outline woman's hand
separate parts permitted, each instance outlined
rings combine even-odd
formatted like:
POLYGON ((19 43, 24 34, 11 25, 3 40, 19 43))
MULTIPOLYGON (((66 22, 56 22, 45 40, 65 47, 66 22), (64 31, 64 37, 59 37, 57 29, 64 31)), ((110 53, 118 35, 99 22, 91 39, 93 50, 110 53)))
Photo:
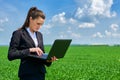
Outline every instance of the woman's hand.
POLYGON ((47 62, 52 62, 58 60, 54 55, 52 58, 51 56, 51 60, 47 60, 47 62))
POLYGON ((36 52, 38 56, 41 56, 43 53, 43 51, 38 47, 34 48, 30 48, 30 50, 29 48, 30 52, 36 52))

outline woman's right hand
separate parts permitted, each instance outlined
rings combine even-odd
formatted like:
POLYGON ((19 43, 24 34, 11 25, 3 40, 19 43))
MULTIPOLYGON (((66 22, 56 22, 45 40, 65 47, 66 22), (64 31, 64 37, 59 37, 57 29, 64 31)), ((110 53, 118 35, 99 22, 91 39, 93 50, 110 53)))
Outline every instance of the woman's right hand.
POLYGON ((38 47, 34 48, 30 48, 30 50, 29 48, 30 52, 36 52, 38 56, 41 56, 43 53, 43 51, 38 47))

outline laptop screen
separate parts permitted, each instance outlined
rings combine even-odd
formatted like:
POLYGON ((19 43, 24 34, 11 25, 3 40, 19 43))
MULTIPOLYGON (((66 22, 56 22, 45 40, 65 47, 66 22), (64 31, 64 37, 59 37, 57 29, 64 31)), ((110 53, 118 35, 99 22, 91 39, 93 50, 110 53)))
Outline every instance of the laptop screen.
POLYGON ((73 39, 56 39, 53 44, 49 52, 49 54, 47 58, 48 59, 49 59, 54 56, 56 56, 56 58, 59 58, 57 59, 62 58, 63 58, 68 48, 69 47, 72 40, 73 39))

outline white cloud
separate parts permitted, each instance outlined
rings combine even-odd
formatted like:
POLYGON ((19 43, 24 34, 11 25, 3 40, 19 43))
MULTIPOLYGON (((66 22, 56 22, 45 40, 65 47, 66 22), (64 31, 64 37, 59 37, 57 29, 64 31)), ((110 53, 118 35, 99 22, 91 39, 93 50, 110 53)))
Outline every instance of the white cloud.
POLYGON ((75 39, 79 39, 81 37, 80 33, 77 33, 71 30, 73 29, 70 27, 69 26, 67 30, 68 36, 69 37, 71 37, 75 39))
POLYGON ((105 31, 106 37, 116 38, 120 38, 120 33, 114 33, 110 32, 106 33, 105 31))
POLYGON ((90 15, 99 15, 107 17, 112 17, 116 16, 116 13, 115 12, 111 12, 110 10, 113 3, 113 0, 91 0, 91 5, 89 9, 90 15))
POLYGON ((63 12, 61 13, 56 15, 52 17, 52 22, 57 22, 62 23, 66 23, 65 12, 63 12))
POLYGON ((69 34, 64 32, 60 32, 60 38, 69 38, 76 39, 80 39, 81 35, 79 33, 71 32, 69 34))
POLYGON ((48 29, 52 28, 53 25, 48 23, 49 24, 45 24, 44 27, 44 28, 48 29))
POLYGON ((83 23, 79 25, 79 28, 94 28, 95 26, 95 24, 93 23, 83 23))
MULTIPOLYGON (((111 18, 111 17, 115 17, 116 16, 116 12, 112 11, 114 12, 111 12, 111 8, 113 3, 113 0, 87 0, 85 4, 84 2, 84 5, 82 7, 78 7, 77 12, 76 10, 75 17, 77 17, 79 19, 85 16, 89 16, 87 17, 91 16, 95 16, 93 17, 97 16, 101 16, 111 18)), ((79 2, 81 2, 80 0, 79 2)))
POLYGON ((60 38, 69 38, 76 39, 80 39, 81 36, 80 33, 74 31, 73 28, 74 27, 69 26, 66 30, 62 31, 59 31, 60 38))
POLYGON ((120 38, 120 33, 113 33, 112 36, 118 38, 120 38))
POLYGON ((44 25, 45 27, 44 28, 48 29, 58 26, 66 26, 71 25, 72 26, 79 25, 79 21, 71 17, 69 18, 66 17, 66 13, 64 12, 57 14, 52 17, 48 22, 48 23, 44 25))
POLYGON ((92 2, 90 9, 90 14, 94 15, 99 14, 103 14, 104 10, 104 7, 105 9, 106 5, 105 6, 103 0, 91 0, 91 4, 92 2))
POLYGON ((106 30, 105 31, 105 35, 107 36, 111 36, 112 33, 110 31, 106 30))
POLYGON ((75 17, 79 18, 78 19, 82 17, 83 17, 84 13, 84 9, 82 9, 79 7, 76 12, 75 17))
POLYGON ((72 18, 70 18, 69 21, 69 23, 74 24, 78 23, 76 22, 78 21, 72 18))
POLYGON ((95 38, 96 37, 103 38, 105 36, 103 35, 99 32, 96 33, 92 35, 94 36, 91 36, 95 38))
POLYGON ((91 36, 94 38, 98 37, 101 38, 120 38, 120 33, 118 32, 112 32, 108 30, 105 30, 105 34, 103 35, 99 32, 96 33, 91 36))
POLYGON ((116 32, 118 30, 119 26, 120 25, 115 24, 111 24, 110 27, 112 30, 116 32))
POLYGON ((120 33, 118 31, 117 33, 119 26, 120 25, 115 24, 111 24, 110 26, 110 30, 105 30, 105 36, 107 37, 116 38, 120 38, 120 33))
MULTIPOLYGON (((47 24, 45 24, 46 29, 49 29, 53 27, 60 26, 66 26, 71 25, 72 26, 76 26, 80 28, 94 28, 96 26, 94 22, 82 22, 77 19, 72 17, 68 18, 66 17, 66 13, 64 12, 57 14, 52 17, 47 24)), ((94 21, 97 23, 98 22, 94 17, 94 21)), ((76 16, 79 16, 79 14, 77 15, 76 13, 76 16)), ((87 8, 86 6, 85 8, 87 8)), ((79 10, 78 9, 78 11, 79 11, 79 10)))
POLYGON ((48 20, 47 24, 43 25, 46 26, 43 28, 47 29, 54 28, 52 27, 64 25, 69 22, 71 23, 75 23, 75 20, 71 18, 67 23, 67 20, 65 16, 66 13, 64 12, 61 13, 57 14, 53 16, 50 20, 48 20))
POLYGON ((1 26, 5 25, 3 24, 9 21, 7 17, 3 18, 1 18, 0 21, 0 31, 4 31, 4 30, 1 26))
POLYGON ((79 39, 81 37, 80 34, 75 33, 71 33, 71 36, 76 39, 79 39))
POLYGON ((119 29, 119 25, 117 24, 111 24, 110 26, 110 30, 108 31, 109 30, 105 30, 105 33, 106 37, 120 38, 120 34, 118 30, 119 29))

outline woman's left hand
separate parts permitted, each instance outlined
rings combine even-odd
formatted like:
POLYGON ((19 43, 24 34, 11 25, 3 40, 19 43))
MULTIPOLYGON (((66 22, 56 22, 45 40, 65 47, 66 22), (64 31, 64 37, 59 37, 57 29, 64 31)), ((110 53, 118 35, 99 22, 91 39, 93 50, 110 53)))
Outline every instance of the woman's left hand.
POLYGON ((51 56, 51 60, 47 60, 47 62, 52 62, 58 60, 54 55, 52 58, 51 56))

